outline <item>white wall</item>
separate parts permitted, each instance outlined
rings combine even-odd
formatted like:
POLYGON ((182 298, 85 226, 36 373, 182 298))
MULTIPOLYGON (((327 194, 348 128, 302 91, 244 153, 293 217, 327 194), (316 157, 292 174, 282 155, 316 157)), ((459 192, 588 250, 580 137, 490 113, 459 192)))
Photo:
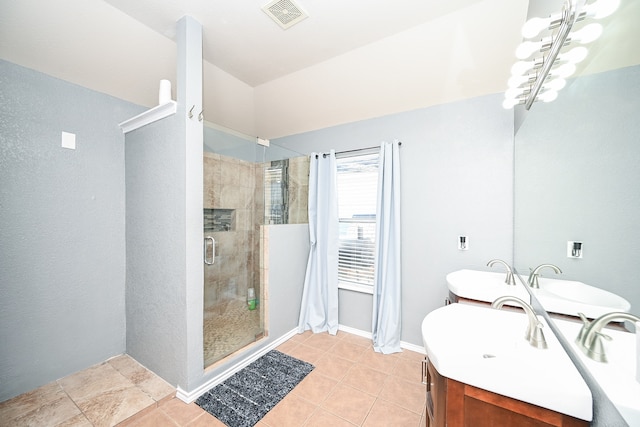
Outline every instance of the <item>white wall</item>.
POLYGON ((505 33, 519 36, 521 21, 501 22, 499 28, 495 28, 495 22, 479 18, 490 13, 501 13, 509 10, 526 17, 527 1, 500 0, 483 0, 472 6, 355 50, 335 58, 256 87, 255 92, 255 106, 256 130, 262 137, 275 138, 324 128, 351 122, 504 91, 512 62, 507 58, 497 57, 498 53, 515 48, 522 40, 505 37, 505 33))
MULTIPOLYGON (((501 94, 496 94, 338 126, 277 139, 273 143, 309 153, 313 151, 345 150, 379 145, 381 141, 402 140, 401 149, 403 317, 402 340, 421 346, 420 323, 426 314, 443 304, 448 292, 445 279, 447 273, 463 268, 486 269, 486 262, 495 257, 512 263, 513 191, 513 113, 501 108, 501 94), (457 237, 460 233, 470 237, 470 251, 457 251, 457 237)), ((340 322, 345 325, 370 331, 371 295, 340 291, 340 322)))

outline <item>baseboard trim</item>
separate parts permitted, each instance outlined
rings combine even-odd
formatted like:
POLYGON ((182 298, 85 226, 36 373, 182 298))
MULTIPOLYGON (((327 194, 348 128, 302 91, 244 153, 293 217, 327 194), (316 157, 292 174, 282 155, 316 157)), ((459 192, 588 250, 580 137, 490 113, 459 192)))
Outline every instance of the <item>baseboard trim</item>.
POLYGON ((199 397, 215 386, 221 383, 234 374, 277 347, 298 333, 297 327, 276 339, 255 353, 248 355, 244 358, 238 361, 232 366, 207 381, 198 387, 191 391, 183 390, 179 385, 177 388, 176 397, 188 404, 193 402, 199 397))
MULTIPOLYGON (((347 326, 339 324, 339 330, 355 335, 363 337, 368 339, 372 339, 372 333, 347 326)), ((425 349, 421 346, 406 342, 402 341, 400 343, 401 348, 416 352, 422 354, 426 354, 425 349)))

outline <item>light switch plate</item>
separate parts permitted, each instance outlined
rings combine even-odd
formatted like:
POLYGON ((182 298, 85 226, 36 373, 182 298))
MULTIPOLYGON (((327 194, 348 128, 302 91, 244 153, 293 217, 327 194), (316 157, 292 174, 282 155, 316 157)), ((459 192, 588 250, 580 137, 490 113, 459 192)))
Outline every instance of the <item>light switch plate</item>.
POLYGON ((76 135, 72 133, 64 132, 63 130, 62 135, 62 142, 61 144, 62 148, 72 149, 75 150, 76 148, 76 135))

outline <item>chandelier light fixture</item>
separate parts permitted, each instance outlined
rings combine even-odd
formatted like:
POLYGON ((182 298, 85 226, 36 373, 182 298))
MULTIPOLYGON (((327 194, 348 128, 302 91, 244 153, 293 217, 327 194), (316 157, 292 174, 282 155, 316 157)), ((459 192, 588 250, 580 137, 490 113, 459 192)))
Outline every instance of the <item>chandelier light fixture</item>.
POLYGON ((535 17, 530 19, 523 25, 522 34, 524 40, 516 50, 517 61, 512 67, 503 107, 509 109, 524 103, 525 110, 529 110, 535 101, 550 102, 556 99, 559 91, 566 85, 566 79, 576 72, 576 64, 584 60, 588 54, 588 49, 584 45, 589 44, 601 36, 603 29, 601 24, 588 21, 594 19, 602 19, 612 14, 619 6, 621 0, 565 0, 561 11, 544 18, 535 17))

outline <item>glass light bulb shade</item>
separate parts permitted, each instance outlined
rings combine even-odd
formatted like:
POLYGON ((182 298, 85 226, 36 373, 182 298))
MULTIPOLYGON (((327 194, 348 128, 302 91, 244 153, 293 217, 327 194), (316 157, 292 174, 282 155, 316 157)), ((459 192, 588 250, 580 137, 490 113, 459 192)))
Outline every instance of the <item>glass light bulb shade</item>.
POLYGON ((586 58, 588 54, 588 48, 581 46, 580 47, 576 47, 572 49, 565 53, 559 55, 559 59, 572 63, 576 64, 582 62, 586 58))
POLYGON ((562 89, 566 86, 566 80, 563 78, 555 78, 553 79, 548 81, 543 84, 543 88, 547 89, 548 90, 558 91, 562 89))
POLYGON ((551 70, 550 74, 554 76, 557 76, 562 78, 566 78, 570 76, 576 72, 576 68, 575 64, 571 63, 567 63, 560 66, 551 70))
POLYGON ((530 19, 523 25, 521 33, 523 37, 527 38, 531 38, 537 36, 540 32, 549 27, 551 21, 551 17, 545 18, 541 18, 535 17, 530 19))
POLYGON ((587 15, 595 19, 601 19, 611 15, 617 10, 620 4, 620 0, 598 0, 593 3, 585 7, 585 11, 587 15))
POLYGON ((601 36, 603 29, 602 25, 597 23, 591 23, 577 31, 568 35, 572 41, 576 41, 582 44, 586 44, 592 42, 601 36))
POLYGON ((515 76, 519 76, 525 74, 534 67, 535 63, 535 61, 518 61, 512 66, 511 70, 511 74, 515 76))
POLYGON ((528 83, 531 79, 530 80, 530 75, 520 75, 516 76, 512 76, 508 81, 508 87, 511 88, 516 88, 520 86, 525 83, 528 83))
POLYGON ((542 46, 542 41, 534 42, 530 41, 526 41, 521 43, 516 50, 516 57, 519 59, 526 59, 530 57, 533 53, 539 52, 542 46))

